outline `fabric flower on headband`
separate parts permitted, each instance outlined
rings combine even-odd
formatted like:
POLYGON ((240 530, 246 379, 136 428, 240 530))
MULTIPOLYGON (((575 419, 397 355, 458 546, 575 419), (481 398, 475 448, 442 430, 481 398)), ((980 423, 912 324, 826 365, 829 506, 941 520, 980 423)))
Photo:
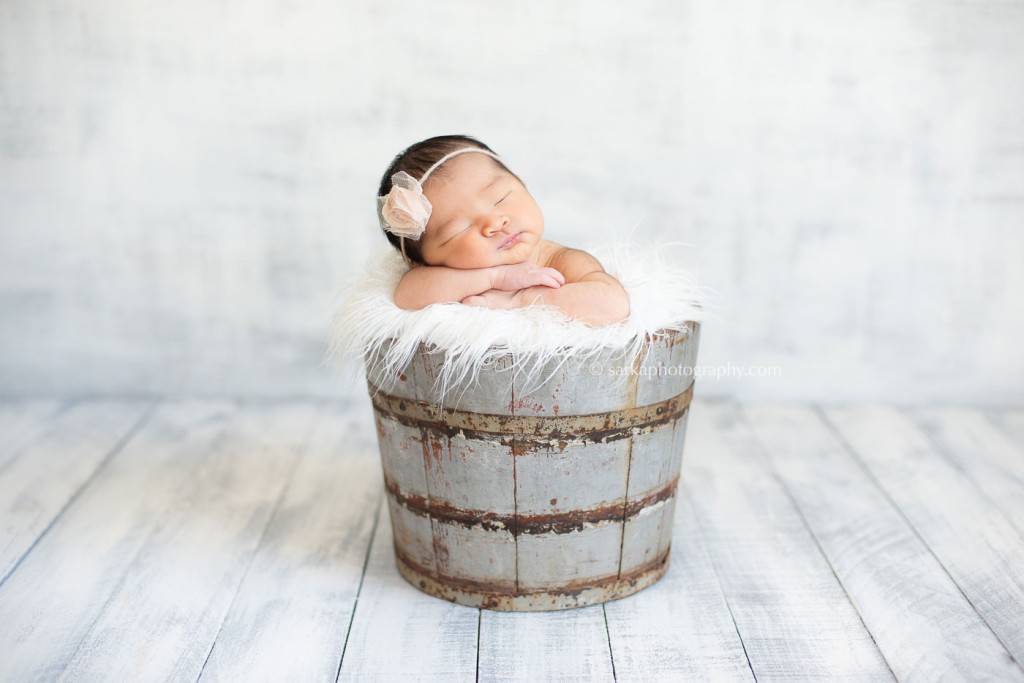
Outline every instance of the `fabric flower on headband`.
POLYGON ((402 170, 392 176, 392 189, 385 195, 378 198, 378 206, 382 227, 393 234, 414 240, 419 240, 425 229, 432 211, 432 205, 423 193, 421 183, 402 170))
MULTIPOLYGON (((378 217, 382 228, 402 238, 419 240, 424 232, 432 211, 432 205, 423 193, 422 186, 433 172, 448 160, 458 155, 471 152, 485 154, 503 164, 501 158, 491 151, 475 147, 465 147, 446 154, 437 161, 417 180, 405 172, 400 171, 392 175, 392 188, 387 194, 378 198, 378 217)), ((402 241, 402 252, 405 256, 404 240, 402 241)))

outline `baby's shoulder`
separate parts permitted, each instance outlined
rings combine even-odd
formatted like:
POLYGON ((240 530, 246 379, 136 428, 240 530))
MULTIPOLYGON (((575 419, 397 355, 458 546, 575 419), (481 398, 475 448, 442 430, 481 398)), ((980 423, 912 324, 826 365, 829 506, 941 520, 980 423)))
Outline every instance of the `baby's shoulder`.
POLYGON ((553 268, 559 271, 565 276, 567 281, 576 281, 588 274, 595 272, 605 272, 598 260, 586 251, 563 246, 556 243, 545 240, 543 258, 541 265, 553 268))

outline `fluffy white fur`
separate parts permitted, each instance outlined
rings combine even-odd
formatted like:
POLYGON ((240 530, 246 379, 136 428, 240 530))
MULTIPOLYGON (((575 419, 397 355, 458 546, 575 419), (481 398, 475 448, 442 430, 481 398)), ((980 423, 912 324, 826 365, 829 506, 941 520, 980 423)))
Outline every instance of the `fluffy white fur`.
POLYGON ((383 377, 398 377, 422 341, 447 353, 439 383, 442 397, 450 387, 475 376, 481 367, 510 352, 516 356, 517 374, 528 385, 544 379, 540 374, 550 361, 563 361, 571 357, 586 357, 610 348, 621 349, 623 356, 631 360, 645 349, 645 336, 661 329, 681 329, 687 321, 701 321, 705 316, 706 291, 699 287, 693 272, 665 262, 665 247, 629 248, 611 246, 592 251, 608 272, 618 278, 630 297, 631 316, 620 324, 593 328, 568 317, 553 307, 537 306, 511 310, 495 310, 453 303, 432 305, 416 312, 400 309, 393 303, 394 290, 407 269, 400 255, 392 249, 376 254, 367 264, 366 272, 349 279, 345 285, 345 299, 333 318, 329 352, 336 361, 365 358, 392 339, 396 341, 383 357, 383 377))

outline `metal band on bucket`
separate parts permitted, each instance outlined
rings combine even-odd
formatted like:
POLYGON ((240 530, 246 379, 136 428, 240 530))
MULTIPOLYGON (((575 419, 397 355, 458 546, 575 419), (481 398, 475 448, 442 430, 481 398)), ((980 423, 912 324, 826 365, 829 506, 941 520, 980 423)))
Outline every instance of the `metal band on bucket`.
POLYGON ((405 492, 385 473, 385 490, 396 503, 417 516, 431 518, 440 522, 468 528, 478 528, 490 531, 506 531, 515 536, 530 534, 568 533, 607 523, 619 524, 646 513, 674 496, 678 485, 678 475, 663 486, 624 502, 617 502, 598 507, 543 514, 506 514, 461 508, 445 501, 430 499, 405 492))
POLYGON ((408 426, 426 429, 434 433, 451 436, 460 433, 467 438, 479 438, 492 439, 496 436, 512 438, 519 443, 541 444, 547 442, 604 443, 652 431, 670 425, 686 412, 692 399, 693 383, 683 393, 658 403, 595 414, 554 416, 493 414, 439 407, 424 401, 393 396, 370 385, 371 398, 377 414, 408 426))

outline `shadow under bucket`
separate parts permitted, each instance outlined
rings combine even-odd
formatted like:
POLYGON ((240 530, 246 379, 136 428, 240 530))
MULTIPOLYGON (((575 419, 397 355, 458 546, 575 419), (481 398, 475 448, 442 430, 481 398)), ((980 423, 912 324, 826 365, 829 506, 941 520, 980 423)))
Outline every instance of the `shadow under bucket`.
POLYGON ((513 352, 480 369, 477 379, 448 390, 442 406, 436 381, 446 356, 421 345, 397 378, 380 377, 375 370, 386 347, 367 359, 367 377, 374 409, 398 569, 411 584, 434 596, 465 605, 505 611, 535 611, 574 608, 628 596, 656 582, 667 571, 674 511, 700 326, 690 322, 682 330, 661 331, 646 338, 647 349, 634 361, 623 361, 624 349, 609 349, 592 356, 552 362, 529 387, 517 375, 513 352))

